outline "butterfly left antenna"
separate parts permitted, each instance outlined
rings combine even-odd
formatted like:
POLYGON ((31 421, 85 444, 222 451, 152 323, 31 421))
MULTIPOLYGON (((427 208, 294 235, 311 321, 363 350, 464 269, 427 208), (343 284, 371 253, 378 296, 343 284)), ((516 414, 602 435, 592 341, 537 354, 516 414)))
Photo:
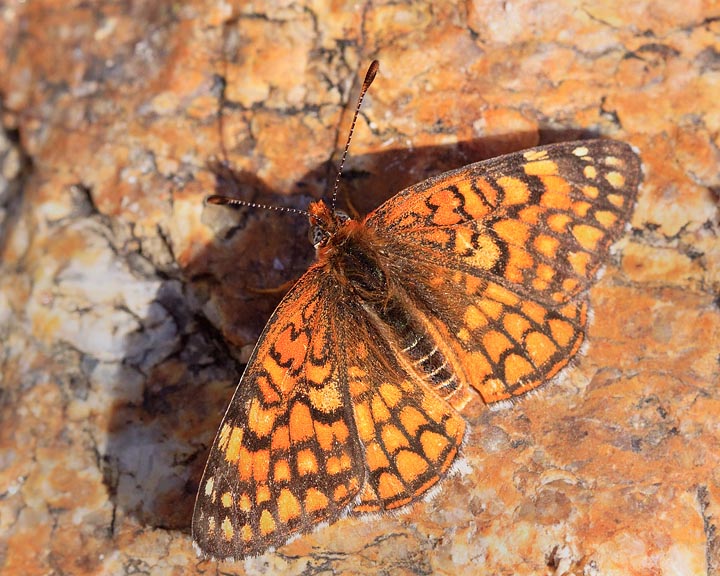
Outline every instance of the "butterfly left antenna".
POLYGON ((340 163, 333 189, 331 206, 333 213, 335 208, 338 189, 344 165, 359 113, 365 94, 374 80, 379 69, 379 60, 373 60, 370 65, 366 73, 361 89, 349 132, 340 163))
MULTIPOLYGON (((356 124, 362 102, 367 91, 374 79, 379 69, 379 62, 375 60, 370 64, 363 82, 347 140, 341 159, 337 175, 333 189, 332 200, 332 208, 334 212, 336 201, 337 193, 342 172, 356 124)), ((257 203, 234 198, 222 195, 211 195, 205 198, 205 202, 209 204, 220 205, 224 205, 236 207, 246 207, 298 214, 309 217, 309 212, 294 208, 270 205, 257 203)))
POLYGON ((262 204, 243 200, 221 195, 211 195, 206 197, 205 202, 209 204, 220 205, 224 205, 238 207, 247 207, 291 213, 299 214, 304 216, 309 217, 309 212, 295 208, 262 204))

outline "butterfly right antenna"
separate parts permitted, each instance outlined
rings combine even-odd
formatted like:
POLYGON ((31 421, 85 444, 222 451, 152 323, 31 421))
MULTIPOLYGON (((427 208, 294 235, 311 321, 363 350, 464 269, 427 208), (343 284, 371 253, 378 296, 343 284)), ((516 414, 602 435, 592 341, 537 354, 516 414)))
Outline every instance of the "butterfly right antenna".
POLYGON ((331 206, 333 213, 335 209, 337 194, 344 165, 359 113, 365 94, 374 80, 379 69, 379 60, 373 60, 369 66, 364 79, 361 89, 346 143, 344 149, 339 166, 333 189, 331 206))
MULTIPOLYGON (((375 60, 370 64, 363 82, 347 140, 341 159, 333 189, 332 200, 332 208, 334 212, 339 184, 345 162, 362 102, 367 91, 374 79, 379 69, 379 62, 375 60)), ((307 211, 294 208, 262 204, 234 198, 228 196, 215 194, 206 197, 205 202, 209 204, 230 206, 237 207, 247 207, 291 213, 309 216, 307 211)))

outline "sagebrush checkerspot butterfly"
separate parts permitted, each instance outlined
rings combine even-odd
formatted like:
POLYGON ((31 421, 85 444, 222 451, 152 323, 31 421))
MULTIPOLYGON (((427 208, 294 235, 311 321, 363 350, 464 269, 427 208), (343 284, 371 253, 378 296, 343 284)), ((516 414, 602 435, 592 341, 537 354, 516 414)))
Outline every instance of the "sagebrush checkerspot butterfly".
MULTIPOLYGON (((194 540, 202 552, 218 559, 253 556, 340 516, 398 509, 419 500, 451 470, 466 436, 466 422, 458 412, 475 394, 488 404, 506 401, 538 387, 567 366, 582 344, 588 311, 587 291, 613 242, 620 237, 631 215, 640 179, 640 161, 629 145, 607 139, 552 144, 465 166, 404 189, 360 221, 338 214, 320 199, 308 208, 318 258, 273 312, 242 377, 214 441, 198 493, 192 527, 194 540)), ((374 62, 363 87, 363 95, 378 68, 374 62)), ((214 197, 211 202, 229 204, 234 201, 214 197)))

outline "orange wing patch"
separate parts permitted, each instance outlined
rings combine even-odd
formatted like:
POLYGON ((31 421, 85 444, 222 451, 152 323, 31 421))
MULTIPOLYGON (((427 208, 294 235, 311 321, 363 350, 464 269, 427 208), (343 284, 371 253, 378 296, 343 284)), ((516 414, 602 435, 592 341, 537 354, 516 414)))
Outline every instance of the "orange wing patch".
POLYGON ((631 214, 640 179, 639 159, 627 144, 608 140, 555 144, 528 152, 513 154, 475 164, 435 177, 402 191, 368 216, 365 222, 400 254, 486 277, 490 275, 525 298, 563 303, 584 291, 591 285, 610 245, 619 238, 631 214), (440 219, 436 219, 439 210, 435 198, 447 199, 440 219), (405 215, 402 219, 393 219, 400 211, 405 215), (589 167, 595 178, 586 177, 589 167))

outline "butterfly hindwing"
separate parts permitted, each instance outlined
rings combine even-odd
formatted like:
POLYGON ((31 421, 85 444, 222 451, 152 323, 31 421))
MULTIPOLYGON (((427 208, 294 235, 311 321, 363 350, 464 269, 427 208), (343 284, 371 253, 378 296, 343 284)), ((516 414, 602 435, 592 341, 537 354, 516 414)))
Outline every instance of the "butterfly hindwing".
POLYGON ((374 306, 367 303, 355 302, 345 304, 336 320, 336 333, 342 349, 349 351, 344 359, 347 367, 347 384, 351 396, 358 437, 362 446, 364 465, 367 471, 367 481, 353 512, 358 513, 397 509, 421 498, 448 473, 459 452, 466 430, 466 422, 452 407, 417 377, 417 373, 405 359, 399 347, 403 337, 417 335, 406 330, 402 333, 384 323, 374 306))
MULTIPOLYGON (((587 299, 581 296, 565 303, 547 303, 524 298, 491 278, 480 277, 458 270, 416 260, 404 262, 416 272, 432 277, 432 283, 406 284, 403 289, 419 323, 426 328, 418 331, 430 340, 443 358, 427 365, 427 369, 418 375, 460 410, 470 397, 467 385, 475 389, 488 404, 512 398, 535 388, 554 376, 569 363, 582 344, 587 316, 587 299), (438 371, 440 364, 448 366, 438 371)), ((395 259, 399 268, 403 259, 395 259)), ((411 348, 405 354, 415 354, 411 348)))

